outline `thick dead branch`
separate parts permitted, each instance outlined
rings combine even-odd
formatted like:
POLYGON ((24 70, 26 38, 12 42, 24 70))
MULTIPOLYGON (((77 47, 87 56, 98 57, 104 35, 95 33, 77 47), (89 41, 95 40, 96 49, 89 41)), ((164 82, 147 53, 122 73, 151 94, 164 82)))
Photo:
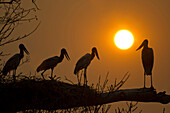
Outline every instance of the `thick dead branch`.
POLYGON ((1 83, 0 86, 0 108, 1 112, 9 112, 25 110, 32 109, 56 110, 59 109, 67 109, 75 107, 86 106, 102 105, 103 104, 121 101, 127 101, 148 102, 158 102, 164 104, 168 104, 170 101, 170 95, 166 95, 165 92, 160 92, 158 94, 155 90, 151 89, 142 89, 144 88, 137 89, 127 89, 115 91, 113 92, 99 93, 95 90, 88 87, 79 86, 61 82, 49 80, 49 81, 45 80, 43 81, 27 80, 23 80, 15 83, 5 83, 7 84, 1 83))
POLYGON ((155 90, 148 88, 141 88, 137 89, 129 89, 119 90, 109 94, 110 93, 104 93, 103 92, 102 97, 106 97, 105 100, 106 102, 103 103, 109 103, 110 100, 110 102, 125 101, 130 101, 145 102, 158 102, 164 104, 168 104, 170 101, 170 95, 166 95, 165 93, 167 92, 163 91, 165 92, 161 92, 157 93, 156 90, 155 90))

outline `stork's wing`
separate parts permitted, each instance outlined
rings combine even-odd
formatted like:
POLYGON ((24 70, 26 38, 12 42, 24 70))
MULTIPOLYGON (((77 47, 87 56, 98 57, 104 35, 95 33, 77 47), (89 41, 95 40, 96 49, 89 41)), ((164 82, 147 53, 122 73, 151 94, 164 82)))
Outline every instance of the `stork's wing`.
POLYGON ((47 59, 42 62, 40 66, 38 66, 37 71, 38 72, 42 70, 46 70, 54 67, 58 64, 59 60, 59 57, 57 56, 53 57, 47 59))
POLYGON ((154 60, 154 53, 152 48, 150 49, 151 53, 151 70, 153 68, 154 60))
POLYGON ((80 58, 76 64, 75 71, 74 69, 74 74, 75 74, 80 70, 87 67, 90 63, 91 61, 91 56, 88 52, 87 54, 80 58))
POLYGON ((10 71, 14 69, 18 69, 17 68, 20 62, 20 55, 18 54, 16 54, 10 58, 6 63, 2 71, 5 76, 9 71, 10 71))

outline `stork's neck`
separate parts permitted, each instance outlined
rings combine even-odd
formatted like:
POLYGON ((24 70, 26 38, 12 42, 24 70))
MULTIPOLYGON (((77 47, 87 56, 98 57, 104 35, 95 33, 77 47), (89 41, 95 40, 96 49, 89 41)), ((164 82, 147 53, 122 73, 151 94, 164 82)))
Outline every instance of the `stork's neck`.
POLYGON ((145 44, 144 47, 146 50, 148 48, 148 44, 145 44))
POLYGON ((60 55, 60 62, 63 60, 64 56, 64 54, 62 52, 60 55))
POLYGON ((91 54, 91 60, 94 58, 95 54, 93 51, 91 54))
POLYGON ((24 56, 24 50, 22 49, 20 49, 20 58, 21 60, 24 56))

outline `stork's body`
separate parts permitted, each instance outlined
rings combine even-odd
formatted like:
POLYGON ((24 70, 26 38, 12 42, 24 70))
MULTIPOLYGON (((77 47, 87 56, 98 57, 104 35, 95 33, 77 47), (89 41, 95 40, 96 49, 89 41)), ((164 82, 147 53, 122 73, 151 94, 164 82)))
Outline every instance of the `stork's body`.
POLYGON ((47 59, 42 62, 40 66, 38 66, 37 71, 38 72, 43 70, 43 72, 41 74, 43 78, 44 80, 44 78, 43 74, 46 70, 51 69, 51 79, 53 79, 53 71, 54 67, 56 67, 59 62, 60 64, 63 60, 64 58, 64 54, 69 61, 70 59, 65 49, 63 49, 62 48, 61 53, 59 57, 57 56, 52 57, 47 59))
POLYGON ((75 71, 74 69, 74 74, 78 75, 77 76, 78 81, 79 85, 80 83, 78 72, 83 69, 84 69, 84 84, 87 85, 87 78, 86 74, 87 68, 93 59, 96 53, 96 55, 99 60, 98 52, 97 54, 97 50, 94 46, 94 48, 92 48, 92 53, 90 53, 92 54, 88 53, 79 59, 77 63, 76 64, 75 71))
POLYGON ((152 75, 152 70, 154 61, 153 50, 152 48, 143 48, 142 53, 142 61, 144 69, 144 74, 147 75, 152 75))
POLYGON ((17 68, 19 65, 21 60, 24 56, 24 52, 25 50, 26 54, 30 54, 29 53, 23 44, 21 44, 19 45, 20 53, 16 54, 9 59, 6 63, 2 71, 2 74, 6 76, 8 72, 11 72, 9 71, 13 70, 13 78, 15 82, 16 76, 15 78, 17 68))
POLYGON ((154 62, 154 58, 153 49, 148 47, 148 40, 144 40, 140 47, 136 50, 138 50, 143 47, 142 52, 142 60, 144 71, 144 89, 145 87, 145 75, 150 75, 151 79, 151 88, 153 88, 152 79, 152 70, 154 62))

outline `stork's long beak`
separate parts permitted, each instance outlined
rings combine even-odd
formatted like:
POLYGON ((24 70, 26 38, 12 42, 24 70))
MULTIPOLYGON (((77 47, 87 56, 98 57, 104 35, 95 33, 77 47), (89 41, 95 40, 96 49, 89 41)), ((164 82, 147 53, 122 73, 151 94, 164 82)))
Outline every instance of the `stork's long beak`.
POLYGON ((135 50, 137 51, 143 47, 144 46, 144 42, 135 50))
POLYGON ((99 58, 97 50, 95 52, 98 59, 100 60, 100 58, 99 58))
POLYGON ((28 56, 30 54, 26 48, 24 47, 23 49, 28 56))
POLYGON ((65 55, 68 61, 70 60, 70 58, 67 52, 65 52, 65 55))

